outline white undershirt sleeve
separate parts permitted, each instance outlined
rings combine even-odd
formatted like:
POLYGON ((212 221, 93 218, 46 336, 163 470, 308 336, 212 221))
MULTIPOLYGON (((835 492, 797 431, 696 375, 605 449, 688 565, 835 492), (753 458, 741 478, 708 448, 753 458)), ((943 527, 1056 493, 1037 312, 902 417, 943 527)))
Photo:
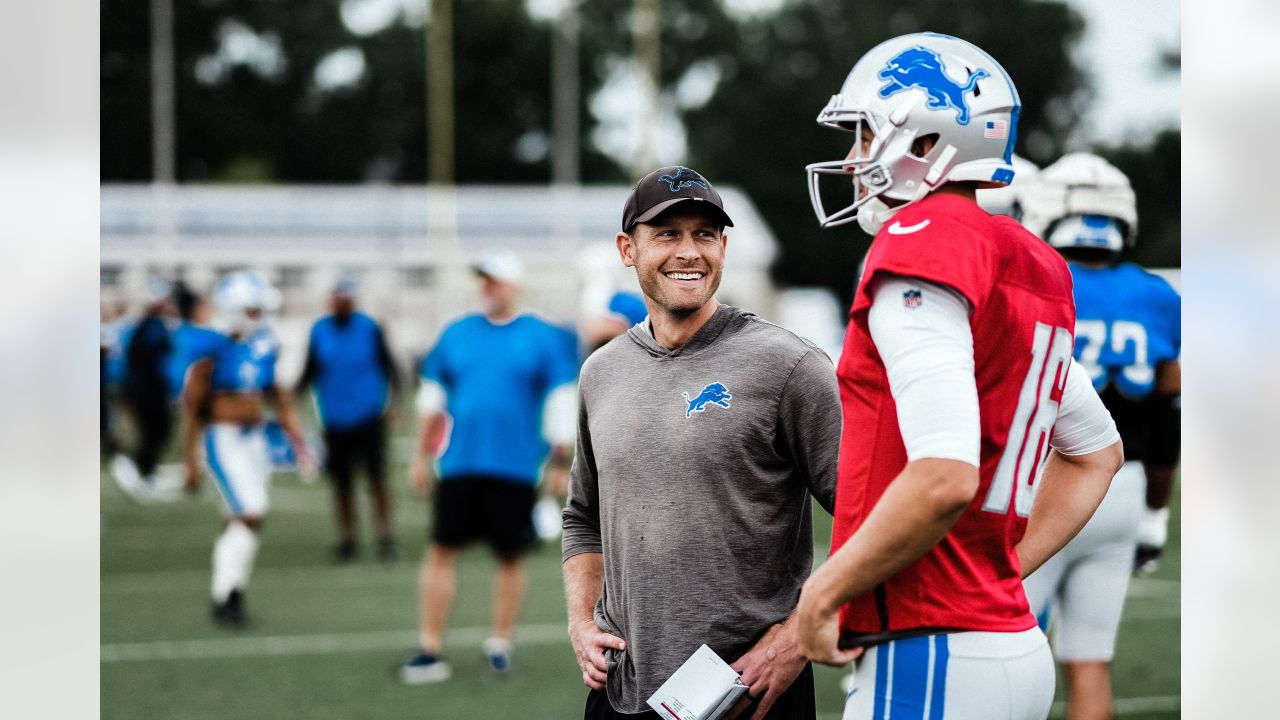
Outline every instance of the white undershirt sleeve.
POLYGON ((1084 455, 1102 450, 1120 439, 1114 420, 1091 383, 1087 370, 1076 361, 1072 359, 1050 443, 1053 448, 1065 455, 1084 455))
POLYGON ((444 412, 446 405, 446 392, 440 384, 432 380, 422 379, 416 397, 416 406, 417 412, 420 417, 432 415, 437 413, 444 412))
POLYGON ((886 368, 890 389, 897 408, 898 422, 909 461, 928 458, 957 460, 980 466, 980 417, 975 375, 972 331, 969 322, 970 306, 966 299, 950 287, 903 276, 880 274, 874 279, 870 290, 873 301, 867 318, 871 337, 886 368))
POLYGON ((576 382, 567 382, 553 389, 546 398, 543 411, 542 436, 551 446, 572 446, 576 440, 578 414, 576 382))

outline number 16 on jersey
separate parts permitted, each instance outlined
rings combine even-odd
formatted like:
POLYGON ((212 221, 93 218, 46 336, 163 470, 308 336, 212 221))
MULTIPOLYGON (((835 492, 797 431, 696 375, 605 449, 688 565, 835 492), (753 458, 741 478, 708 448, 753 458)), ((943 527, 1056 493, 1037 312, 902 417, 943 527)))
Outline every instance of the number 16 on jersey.
POLYGON ((1007 513, 1012 498, 1015 512, 1021 517, 1029 517, 1033 503, 1036 487, 1043 470, 1044 460, 1048 453, 1050 437, 1059 412, 1074 344, 1072 334, 1067 329, 1037 322, 1035 326, 1030 367, 1023 382, 1004 449, 983 506, 983 510, 999 514, 1007 513))

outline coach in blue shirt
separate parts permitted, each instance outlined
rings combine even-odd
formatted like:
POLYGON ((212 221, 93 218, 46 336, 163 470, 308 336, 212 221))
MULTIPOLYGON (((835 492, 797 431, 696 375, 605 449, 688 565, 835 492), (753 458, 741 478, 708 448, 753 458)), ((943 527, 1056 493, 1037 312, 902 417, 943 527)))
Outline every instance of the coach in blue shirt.
POLYGON ((485 539, 498 557, 490 637, 483 644, 491 670, 501 673, 509 670, 510 639, 523 598, 525 585, 523 556, 536 540, 531 514, 545 460, 548 473, 566 470, 576 431, 576 351, 572 334, 531 315, 517 313, 516 300, 523 270, 520 260, 507 252, 491 255, 474 267, 480 281, 484 312, 463 317, 447 327, 423 363, 418 405, 422 428, 411 471, 412 484, 422 493, 434 489, 433 535, 421 576, 420 651, 401 667, 401 679, 409 684, 445 680, 451 672, 442 657, 444 628, 454 592, 455 565, 460 549, 474 539, 485 539), (433 456, 447 444, 439 460, 439 483, 434 482, 433 456))
POLYGON ((398 383, 396 370, 381 329, 371 317, 355 309, 355 283, 345 277, 336 284, 330 296, 331 314, 317 320, 311 330, 305 367, 297 389, 300 394, 309 385, 313 390, 326 442, 328 471, 333 484, 338 535, 335 556, 340 561, 353 560, 357 551, 353 495, 353 480, 357 464, 363 463, 368 479, 379 540, 379 554, 385 560, 395 559, 395 549, 391 520, 390 496, 385 478, 385 417, 388 407, 393 407, 398 383))

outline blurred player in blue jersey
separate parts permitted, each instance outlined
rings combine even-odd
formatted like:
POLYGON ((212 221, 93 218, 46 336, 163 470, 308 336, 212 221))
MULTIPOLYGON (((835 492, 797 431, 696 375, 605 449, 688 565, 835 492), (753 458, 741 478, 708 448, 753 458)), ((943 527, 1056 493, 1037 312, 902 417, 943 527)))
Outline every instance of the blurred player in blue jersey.
POLYGON ((537 540, 531 518, 539 475, 545 460, 547 473, 566 473, 576 432, 576 358, 564 330, 517 310, 517 294, 524 270, 518 258, 508 252, 490 255, 474 267, 480 281, 483 312, 466 316, 449 325, 424 361, 417 405, 422 427, 410 474, 413 486, 420 492, 434 491, 433 536, 423 564, 420 579, 420 650, 401 667, 401 679, 408 684, 446 680, 451 670, 443 658, 443 634, 455 590, 455 565, 461 548, 474 539, 486 540, 497 556, 490 635, 483 645, 491 670, 501 673, 510 670, 511 637, 525 592, 524 555, 537 540), (431 462, 443 442, 448 444, 439 460, 439 483, 431 462))
POLYGON ((1167 281, 1119 258, 1135 240, 1137 221, 1134 194, 1125 175, 1097 156, 1071 153, 1045 169, 1020 193, 1026 226, 1066 257, 1073 277, 1077 316, 1074 353, 1114 418, 1123 440, 1126 460, 1098 511, 1075 539, 1024 582, 1032 610, 1046 623, 1051 607, 1056 614, 1055 652, 1065 667, 1071 720, 1112 717, 1110 663, 1130 572, 1153 569, 1166 541, 1169 499, 1180 446, 1180 297, 1167 281))
POLYGON ((277 342, 265 324, 265 314, 278 306, 278 294, 256 274, 237 270, 222 280, 215 290, 214 303, 225 334, 192 363, 185 382, 183 443, 187 489, 194 491, 200 486, 199 459, 201 447, 210 472, 225 503, 227 517, 224 529, 214 544, 211 590, 214 620, 225 625, 241 625, 245 622, 244 597, 259 543, 256 533, 268 507, 267 491, 271 464, 264 429, 266 399, 273 399, 280 422, 292 442, 300 460, 310 458, 288 396, 276 383, 277 342))
POLYGON ((131 413, 136 431, 136 439, 131 455, 117 454, 112 461, 112 474, 118 485, 134 499, 143 502, 157 498, 156 467, 172 433, 172 416, 166 366, 172 349, 168 315, 172 312, 171 285, 160 277, 148 277, 146 303, 143 315, 123 339, 123 398, 131 413))
POLYGON ((174 300, 180 322, 170 337, 172 347, 167 364, 167 374, 171 392, 175 395, 181 396, 187 372, 195 360, 206 355, 223 337, 212 326, 212 309, 207 300, 196 293, 183 282, 175 283, 174 300))
POLYGON ((385 560, 393 560, 396 554, 391 521, 391 500, 385 479, 385 416, 397 403, 398 376, 381 328, 372 317, 356 310, 355 281, 344 277, 334 287, 330 295, 330 314, 319 319, 311 328, 305 365, 297 390, 300 395, 309 386, 313 390, 324 431, 327 467, 333 486, 338 538, 334 551, 337 561, 350 561, 357 553, 354 501, 354 475, 358 464, 363 465, 368 481, 379 541, 379 556, 385 560))

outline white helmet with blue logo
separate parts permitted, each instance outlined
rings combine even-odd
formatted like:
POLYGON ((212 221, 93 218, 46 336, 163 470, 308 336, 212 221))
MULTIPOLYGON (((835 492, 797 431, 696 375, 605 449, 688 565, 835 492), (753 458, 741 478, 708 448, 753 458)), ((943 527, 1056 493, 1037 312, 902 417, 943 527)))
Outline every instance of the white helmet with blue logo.
POLYGON ((261 327, 266 314, 278 311, 281 304, 281 294, 257 273, 247 270, 237 270, 226 275, 218 284, 214 292, 214 304, 223 330, 232 334, 247 336, 261 327))
POLYGON ((1012 158, 1021 104, 1014 84, 1000 64, 983 50, 959 38, 933 33, 916 33, 891 39, 873 48, 856 63, 841 88, 817 117, 819 125, 854 132, 854 150, 848 158, 807 165, 810 196, 822 227, 840 226, 856 219, 872 235, 897 212, 947 182, 973 182, 984 188, 1008 185, 1015 175, 1012 158), (854 201, 840 210, 827 213, 818 188, 821 175, 852 175, 854 201), (912 153, 916 139, 933 136, 934 146, 922 156, 912 153), (863 139, 868 132, 873 138, 865 149, 863 139))
POLYGON ((1118 169, 1099 156, 1086 153, 1071 153, 1045 168, 1020 196, 1024 207, 1023 225, 1057 249, 1076 248, 1096 248, 1116 253, 1133 244, 1137 227, 1136 199, 1128 178, 1118 169))

